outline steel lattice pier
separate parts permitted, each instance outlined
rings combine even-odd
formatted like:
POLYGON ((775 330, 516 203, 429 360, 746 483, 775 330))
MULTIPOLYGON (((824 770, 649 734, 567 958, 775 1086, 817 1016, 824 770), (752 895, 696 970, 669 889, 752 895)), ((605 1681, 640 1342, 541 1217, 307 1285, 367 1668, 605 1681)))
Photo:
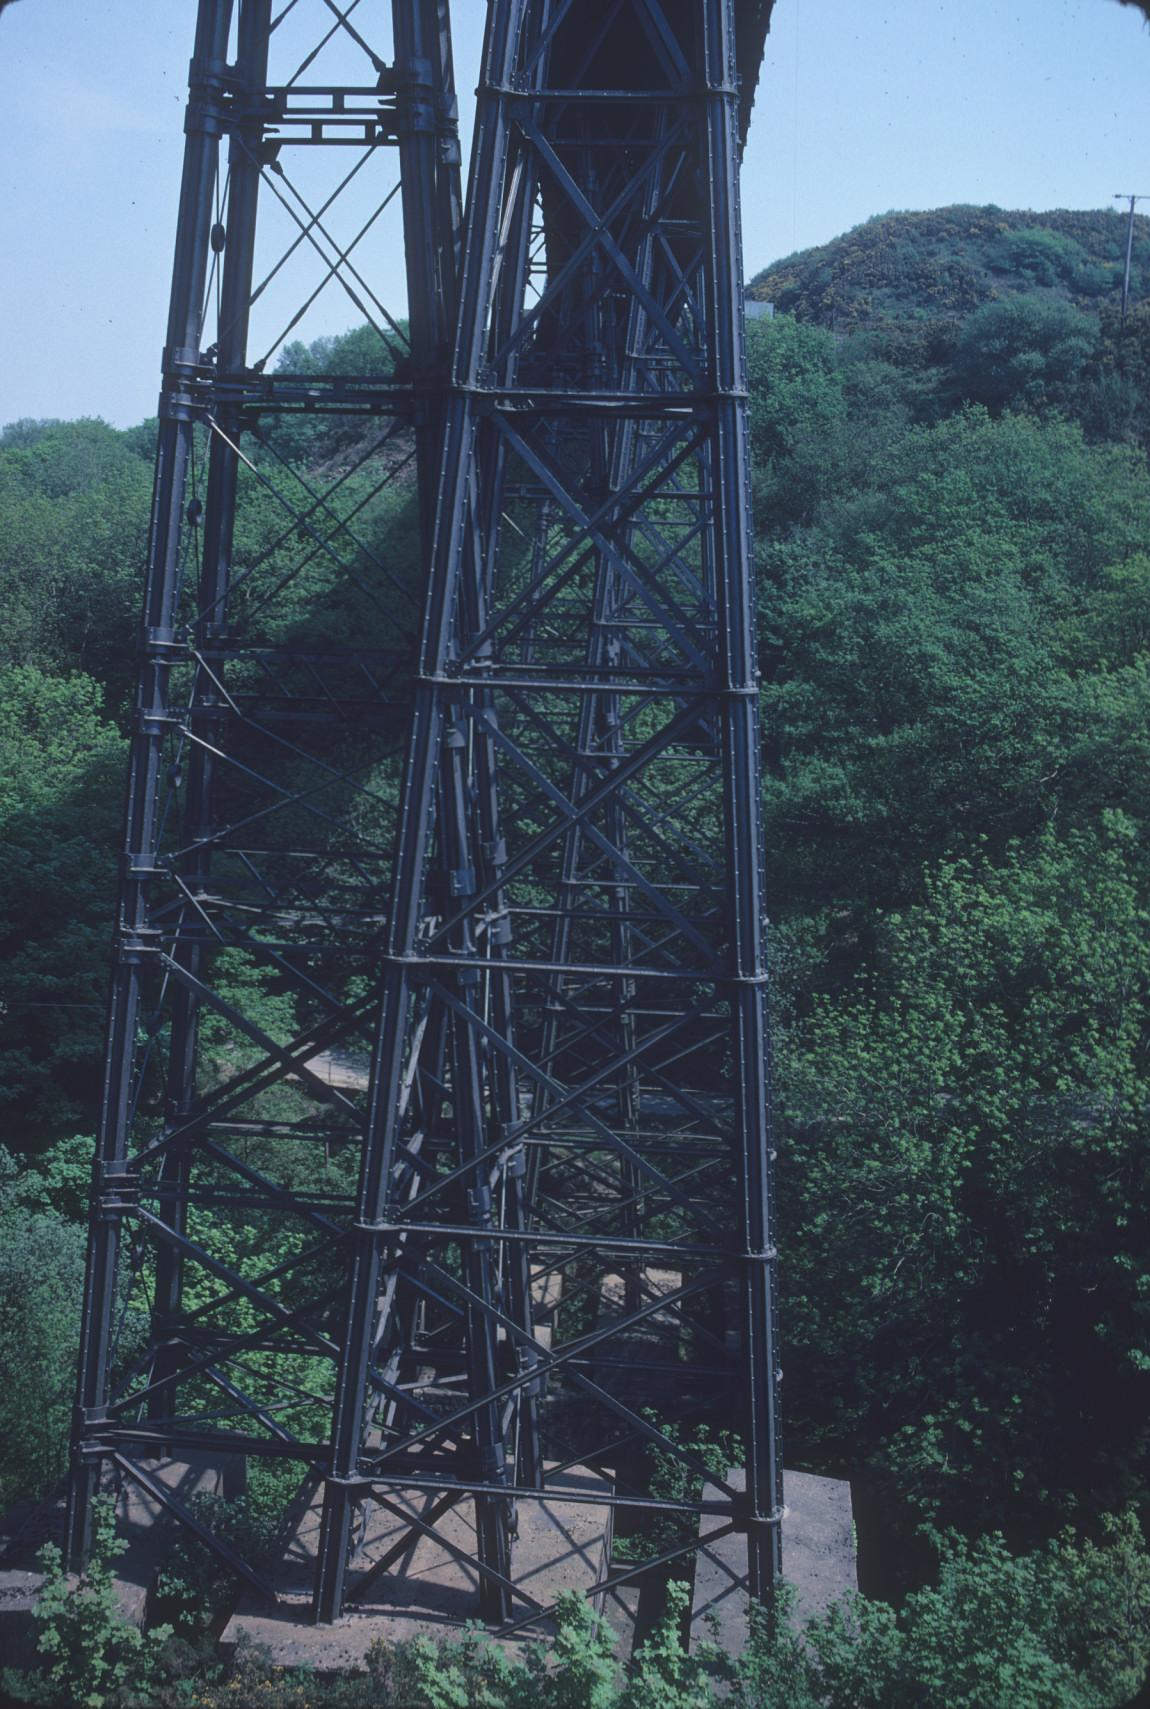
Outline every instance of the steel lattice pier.
MULTIPOLYGON (((779 1570, 781 1511, 759 739, 748 488, 738 154, 769 9, 720 0, 490 0, 465 225, 460 220, 447 0, 394 0, 384 43, 369 37, 386 8, 307 0, 201 0, 161 418, 119 935, 92 1219, 70 1524, 72 1554, 82 1557, 101 1464, 146 1481, 148 1452, 201 1450, 293 1460, 323 1491, 314 1612, 332 1621, 389 1567, 359 1549, 358 1514, 417 1489, 434 1497, 423 1531, 460 1502, 474 1504, 483 1618, 507 1631, 540 1611, 516 1577, 515 1514, 573 1464, 610 1474, 615 1507, 678 1521, 683 1533, 610 1581, 690 1556, 704 1514, 714 1534, 745 1533, 751 1594, 766 1598, 779 1570), (292 371, 294 347, 256 348, 252 320, 294 258, 313 252, 369 325, 370 361, 355 375, 292 371), (373 294, 367 235, 388 211, 402 215, 411 314, 399 327, 373 294), (727 1483, 683 1426, 717 1420, 734 1431, 746 1478, 727 1483), (713 1492, 656 1502, 635 1478, 654 1455, 713 1492), (337 229, 341 195, 360 170, 381 179, 363 230, 337 229), (340 455, 319 473, 308 461, 308 423, 339 421, 340 455), (324 83, 318 72, 331 43, 363 60, 362 82, 324 83), (288 219, 283 254, 260 248, 269 209, 288 219)), ((251 1585, 262 1579, 199 1515, 178 1514, 251 1585)))

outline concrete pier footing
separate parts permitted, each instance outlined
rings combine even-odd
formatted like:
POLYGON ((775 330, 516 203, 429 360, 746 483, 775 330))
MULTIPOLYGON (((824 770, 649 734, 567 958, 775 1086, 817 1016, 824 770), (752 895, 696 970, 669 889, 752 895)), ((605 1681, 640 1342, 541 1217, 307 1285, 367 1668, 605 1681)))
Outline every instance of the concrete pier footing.
MULTIPOLYGON (((62 1544, 64 1524, 63 1494, 37 1503, 24 1504, 6 1516, 0 1538, 0 1666, 24 1668, 36 1663, 33 1611, 45 1576, 37 1558, 45 1543, 62 1544)), ((116 1534, 128 1545, 114 1563, 114 1580, 118 1609, 124 1618, 139 1627, 144 1621, 149 1593, 173 1539, 175 1523, 154 1498, 126 1479, 116 1497, 116 1534)), ((219 1493, 223 1477, 218 1466, 205 1460, 148 1461, 148 1473, 185 1504, 200 1494, 219 1493)))
MULTIPOLYGON (((245 1596, 221 1637, 225 1648, 246 1641, 264 1646, 276 1665, 332 1669, 362 1666, 369 1647, 378 1640, 391 1644, 418 1636, 439 1639, 458 1637, 467 1621, 477 1619, 480 1577, 475 1564, 476 1543, 473 1501, 466 1497, 434 1521, 434 1535, 420 1535, 412 1520, 428 1522, 437 1497, 427 1492, 400 1491, 387 1494, 392 1510, 371 1502, 365 1506, 363 1535, 351 1568, 352 1610, 332 1626, 311 1626, 311 1590, 322 1503, 319 1491, 303 1517, 275 1583, 277 1606, 262 1606, 254 1597, 245 1596), (357 1594, 356 1567, 382 1558, 407 1532, 410 1542, 391 1567, 357 1594)), ((549 1619, 530 1619, 533 1604, 546 1608, 566 1589, 584 1592, 605 1577, 610 1554, 611 1508, 604 1502, 564 1499, 564 1491, 583 1497, 611 1493, 608 1479, 582 1467, 555 1475, 545 1500, 519 1500, 514 1548, 516 1582, 526 1593, 513 1607, 513 1621, 528 1620, 513 1642, 545 1635, 554 1629, 549 1619)))
MULTIPOLYGON (((857 1569, 850 1486, 848 1482, 799 1472, 784 1471, 783 1574, 795 1593, 794 1619, 799 1626, 857 1587, 857 1569)), ((692 1606, 691 1642, 715 1641, 729 1653, 737 1653, 745 1643, 748 1625, 745 1540, 735 1532, 701 1548, 697 1555, 692 1606)), ((727 1473, 728 1484, 743 1489, 745 1475, 739 1469, 727 1473)), ((715 1499, 720 1493, 712 1486, 705 1486, 704 1498, 715 1499)), ((717 1527, 704 1516, 700 1536, 717 1527)))
MULTIPOLYGON (((457 1637, 478 1614, 479 1587, 473 1502, 468 1497, 435 1516, 436 1495, 412 1490, 387 1492, 388 1506, 368 1502, 351 1575, 352 1609, 336 1625, 316 1627, 311 1621, 311 1596, 323 1493, 315 1488, 301 1497, 298 1523, 274 1580, 277 1602, 272 1607, 246 1592, 221 1637, 226 1650, 245 1642, 261 1646, 275 1665, 332 1671, 363 1667, 370 1646, 423 1636, 434 1641, 457 1637), (367 1567, 405 1539, 406 1545, 382 1574, 366 1579, 367 1567)), ((611 1480, 600 1473, 578 1466, 552 1476, 545 1500, 518 1500, 514 1576, 522 1591, 513 1608, 514 1633, 500 1640, 514 1649, 555 1629, 546 1611, 565 1590, 586 1594, 612 1574, 611 1480)), ((795 1590, 795 1617, 800 1625, 857 1585, 850 1488, 847 1482, 791 1471, 785 1474, 784 1574, 795 1590)), ((36 1557, 43 1543, 60 1539, 63 1499, 28 1506, 9 1515, 0 1539, 0 1665, 20 1668, 36 1662, 33 1611, 44 1577, 36 1557)), ((682 1577, 694 1570, 690 1643, 715 1642, 731 1654, 741 1650, 749 1628, 744 1538, 731 1532, 684 1561, 682 1577)), ((144 1491, 127 1481, 118 1497, 118 1533, 129 1545, 116 1564, 117 1599, 124 1618, 142 1624, 149 1594, 174 1534, 174 1523, 144 1491)), ((593 1598, 615 1633, 621 1658, 645 1637, 663 1610, 663 1580, 644 1576, 593 1598)), ((149 1462, 148 1471, 182 1500, 221 1488, 219 1468, 181 1461, 149 1462)), ((717 1528, 712 1517, 703 1516, 700 1537, 717 1528)), ((727 1482, 741 1488, 742 1472, 731 1471, 727 1482)))

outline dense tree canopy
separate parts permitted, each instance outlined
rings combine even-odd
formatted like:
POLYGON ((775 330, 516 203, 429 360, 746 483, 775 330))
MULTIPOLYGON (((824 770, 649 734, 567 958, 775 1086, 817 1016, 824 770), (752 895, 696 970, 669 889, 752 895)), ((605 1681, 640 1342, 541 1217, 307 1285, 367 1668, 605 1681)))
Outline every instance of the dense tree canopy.
POLYGON ((54 675, 29 664, 0 668, 0 1104, 6 1137, 34 1150, 80 1121, 91 1122, 96 1099, 115 885, 115 856, 124 790, 125 742, 103 711, 104 695, 96 681, 80 674, 54 675))
MULTIPOLYGON (((1117 313, 1121 220, 952 208, 929 216, 887 216, 826 250, 780 263, 756 286, 784 311, 749 326, 750 418, 759 561, 768 846, 776 989, 787 1426, 792 1463, 869 1478, 906 1539, 921 1516, 1033 1547, 1107 1509, 1150 1513, 1150 653, 1150 476, 1147 469, 1150 309, 1137 300, 1123 328, 1117 313)), ((66 1406, 33 1372, 69 1355, 86 1140, 93 1121, 152 432, 82 423, 17 423, 0 438, 0 597, 10 618, 0 642, 0 1101, 12 1188, 0 1289, 0 1343, 19 1374, 12 1404, 35 1409, 43 1431, 4 1462, 5 1492, 41 1488, 56 1473, 66 1406)), ((281 601, 283 631, 393 637, 416 586, 413 489, 405 476, 378 498, 358 463, 371 446, 329 432, 316 416, 255 448, 236 556, 258 566, 238 596, 237 621, 278 574, 285 454, 348 473, 342 492, 364 546, 362 586, 332 578, 320 550, 281 601), (401 569, 399 590, 372 588, 369 547, 401 569)), ((990 1543, 946 1554, 938 1583, 903 1619, 865 1613, 850 1642, 886 1679, 884 1704, 937 1701, 922 1683, 981 1618, 979 1597, 992 1581, 1022 1609, 1001 1654, 1012 1667, 1040 1625, 1051 1703, 1120 1702, 1101 1685, 1060 1686, 1080 1664, 1039 1617, 1035 1575, 990 1543)), ((401 349, 362 330, 291 357, 316 372, 387 371, 401 349)), ((291 1028, 290 1001, 271 973, 243 995, 274 1031, 291 1028)), ((807 1655, 827 1704, 838 1654, 833 1631, 807 1655)), ((1150 226, 1137 224, 1135 284, 1150 273, 1150 226)), ((270 1261, 265 1230, 241 1228, 227 1238, 270 1261)), ((208 1024, 209 1056, 238 1048, 208 1024)))

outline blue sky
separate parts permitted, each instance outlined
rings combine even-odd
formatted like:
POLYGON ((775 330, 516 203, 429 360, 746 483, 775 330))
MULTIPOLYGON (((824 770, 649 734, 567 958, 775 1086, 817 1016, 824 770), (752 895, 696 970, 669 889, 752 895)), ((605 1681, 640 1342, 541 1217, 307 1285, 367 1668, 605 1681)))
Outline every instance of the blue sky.
MULTIPOLYGON (((826 240, 877 212, 961 201, 1033 208, 1109 206, 1116 191, 1150 191, 1150 35, 1135 10, 1104 0, 778 0, 744 173, 744 234, 748 275, 785 253, 826 240)), ((182 109, 195 12, 194 0, 20 0, 0 15, 0 199, 5 229, 0 254, 0 422, 23 417, 98 415, 127 426, 154 411, 182 145, 182 109)), ((455 26, 461 106, 467 129, 484 9, 482 0, 455 0, 455 26)), ((402 259, 381 228, 369 278, 381 299, 403 313, 402 259)), ((360 317, 331 289, 321 294, 302 335, 341 331, 360 317)), ((386 16, 385 0, 361 0, 361 15, 386 16)))

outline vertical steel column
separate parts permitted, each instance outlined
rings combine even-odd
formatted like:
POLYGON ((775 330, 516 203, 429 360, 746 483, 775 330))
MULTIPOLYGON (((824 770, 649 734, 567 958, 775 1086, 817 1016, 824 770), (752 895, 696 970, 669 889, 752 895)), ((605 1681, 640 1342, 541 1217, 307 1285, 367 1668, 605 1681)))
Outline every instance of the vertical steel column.
POLYGON ((398 139, 403 204, 411 345, 410 368, 415 391, 422 534, 429 551, 433 527, 443 389, 453 333, 452 312, 458 297, 459 244, 463 230, 452 56, 447 0, 392 0, 397 88, 398 139))
MULTIPOLYGON (((739 129, 733 0, 657 0, 578 7, 535 0, 490 0, 478 105, 456 346, 447 401, 431 575, 397 850, 396 878, 322 1541, 317 1616, 339 1615, 353 1505, 416 1488, 475 1503, 482 1612, 492 1621, 519 1617, 507 1501, 545 1498, 555 1462, 610 1466, 620 1445, 640 1444, 683 1463, 700 1485, 714 1474, 680 1436, 675 1415, 740 1421, 747 1489, 720 1478, 715 1520, 747 1532, 750 1592, 766 1599, 778 1569, 780 1519, 762 861, 737 180, 739 129), (368 1437, 368 1347, 377 1300, 387 1320, 393 1280, 457 1311, 467 1398, 368 1437), (436 1168, 412 1184, 400 1090, 420 1069, 425 1002, 447 1010, 452 1046, 436 1168), (572 1328, 557 1324, 548 1349, 532 1333, 530 1283, 532 1265, 573 1275, 572 1328), (509 1487, 510 1448, 521 1430, 532 1442, 509 1487)), ((697 1547, 697 1507, 669 1502, 690 1533, 671 1558, 697 1547)))
MULTIPOLYGON (((333 1332, 355 1203, 342 1159, 359 1155, 374 978, 389 896, 390 788, 407 719, 416 630, 404 631, 403 601, 420 610, 420 554, 379 535, 378 511, 402 517, 412 464, 424 539, 430 530, 447 336, 454 331, 460 227, 459 161, 446 0, 404 0, 355 23, 322 0, 200 0, 164 374, 116 966, 91 1221, 69 1529, 71 1559, 83 1559, 100 1461, 144 1479, 138 1460, 158 1453, 279 1454, 298 1461, 301 1477, 321 1459, 331 1420, 325 1389, 341 1349, 333 1332), (365 316, 365 373, 316 373, 314 356, 289 341, 329 285, 365 316), (359 246, 378 241, 387 208, 402 212, 411 314, 406 330, 378 300, 359 246), (134 1287, 151 1285, 149 1335, 130 1361, 115 1354, 113 1326, 134 1287), (311 424, 326 421, 337 430, 337 467, 307 461, 311 424), (357 613, 342 636, 330 628, 329 601, 357 613), (125 1217, 135 1230, 131 1267, 119 1254, 125 1217)), ((400 1418, 420 1416, 395 1381, 408 1351, 392 1333, 371 1380, 400 1418)), ((230 1545, 175 1501, 172 1509, 241 1578, 261 1582, 230 1545)), ((434 1107, 436 1077, 427 1071, 409 1101, 434 1107)), ((423 1029, 442 1042, 442 1015, 423 1029)))
POLYGON ((714 494, 714 543, 719 614, 719 667, 725 703, 722 738, 728 860, 733 889, 731 901, 736 1063, 735 1127, 740 1143, 744 1339, 746 1368, 744 1439, 746 1468, 749 1586, 752 1597, 766 1600, 781 1570, 782 1459, 779 1441, 778 1380, 769 1025, 758 671, 752 565, 742 248, 740 217, 738 100, 734 4, 702 7, 709 197, 709 363, 713 381, 714 434, 710 473, 714 494))
POLYGON ((111 1335, 124 1207, 116 1192, 127 1158, 143 962, 155 947, 150 922, 150 892, 158 845, 157 813, 179 578, 184 505, 197 413, 202 301, 209 260, 218 145, 223 129, 231 0, 200 0, 191 72, 182 181, 165 354, 141 641, 142 663, 131 752, 116 964, 111 991, 106 1074, 94 1168, 74 1439, 78 1452, 69 1495, 67 1553, 74 1571, 85 1562, 91 1539, 91 1505, 99 1473, 99 1459, 90 1440, 105 1421, 111 1335))
MULTIPOLYGON (((348 1289, 348 1299, 317 1566, 315 1612, 318 1622, 335 1621, 343 1611, 352 1514, 356 1498, 367 1493, 361 1464, 371 1337, 383 1265, 397 1262, 393 1172, 402 1129, 401 1089, 416 1013, 417 984, 412 975, 427 906, 425 892, 434 799, 462 786, 449 752, 459 735, 447 731, 448 756, 440 756, 451 703, 443 698, 464 563, 482 564, 483 550, 469 506, 476 476, 471 456, 476 427, 470 393, 478 374, 496 241, 494 222, 507 136, 482 95, 477 116, 464 244, 459 326, 444 414, 444 438, 433 550, 396 858, 395 877, 348 1289)), ((490 1502, 479 1521, 480 1566, 486 1597, 503 1604, 508 1559, 505 1506, 490 1502)), ((497 84, 511 72, 520 0, 497 0, 489 15, 484 48, 484 82, 497 84)), ((464 1148, 480 1148, 478 1065, 454 1046, 453 1114, 464 1148)), ((499 1433, 489 1402, 475 1434, 484 1481, 502 1482, 499 1433)), ((473 1380, 495 1382, 489 1329, 470 1322, 466 1346, 473 1380)), ((477 1240, 488 1212, 481 1193, 474 1200, 477 1240)), ((447 860, 464 858, 463 848, 448 835, 447 860)), ((458 867, 451 888, 458 895, 466 870, 458 867)), ((452 803, 441 799, 440 810, 447 819, 452 803)))
MULTIPOLYGON (((175 958, 192 978, 173 993, 168 1084, 168 1118, 173 1126, 188 1122, 196 1098, 199 1061, 198 1039, 204 954, 210 936, 194 912, 210 879, 212 835, 216 820, 217 751, 224 705, 224 669, 212 673, 198 666, 190 698, 189 723, 197 738, 188 755, 183 844, 193 851, 186 873, 190 917, 175 949, 175 958)), ((223 370, 236 373, 245 367, 253 276, 263 120, 258 103, 267 81, 271 0, 239 0, 236 59, 230 84, 252 115, 232 137, 228 164, 229 190, 222 262, 217 360, 223 370)), ((243 417, 236 405, 220 405, 216 417, 220 429, 209 443, 198 609, 193 629, 200 654, 227 643, 228 605, 243 417)), ((164 1245, 157 1254, 153 1320, 159 1346, 147 1411, 154 1420, 174 1415, 177 1405, 175 1377, 180 1359, 166 1337, 179 1318, 186 1256, 179 1246, 164 1245)), ((186 1235, 186 1204, 189 1180, 189 1144, 171 1147, 164 1159, 158 1215, 177 1233, 186 1235)))

